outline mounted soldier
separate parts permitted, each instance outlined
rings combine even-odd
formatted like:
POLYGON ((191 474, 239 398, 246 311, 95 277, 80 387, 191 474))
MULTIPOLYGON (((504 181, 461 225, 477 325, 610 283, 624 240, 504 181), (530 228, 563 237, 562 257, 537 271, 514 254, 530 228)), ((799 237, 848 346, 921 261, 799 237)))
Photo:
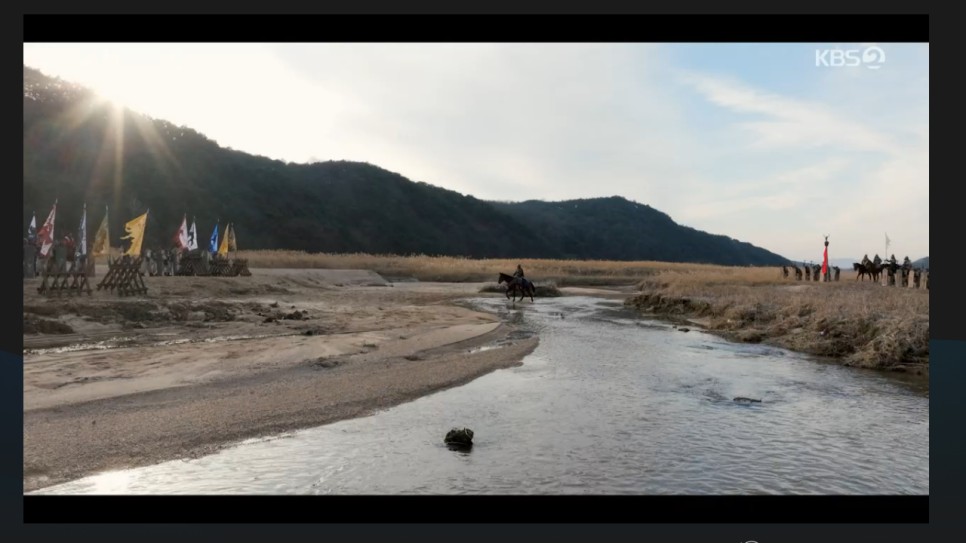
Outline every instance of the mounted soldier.
POLYGON ((875 254, 873 261, 873 263, 875 267, 879 267, 882 261, 878 254, 875 254))
MULTIPOLYGON (((866 268, 868 268, 871 261, 869 259, 866 253, 861 260, 861 265, 866 268)), ((878 255, 876 255, 876 258, 878 258, 878 255)))

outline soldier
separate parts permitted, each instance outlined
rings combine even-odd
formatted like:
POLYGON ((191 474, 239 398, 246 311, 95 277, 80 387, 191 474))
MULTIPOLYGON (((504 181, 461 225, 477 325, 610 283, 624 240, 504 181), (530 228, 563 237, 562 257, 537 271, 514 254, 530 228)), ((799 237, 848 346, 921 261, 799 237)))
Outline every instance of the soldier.
POLYGON ((67 252, 65 244, 63 240, 59 240, 55 242, 53 249, 55 273, 62 273, 66 271, 67 259, 67 252))
POLYGON ((75 259, 75 252, 76 248, 74 240, 71 234, 67 233, 64 237, 63 242, 65 248, 66 254, 66 261, 72 265, 75 259))
POLYGON ((904 268, 909 269, 913 266, 912 265, 911 261, 908 256, 905 256, 902 266, 904 268))
POLYGON ((171 249, 172 275, 178 275, 180 268, 180 261, 182 254, 182 250, 177 247, 171 249))
POLYGON ((140 276, 151 275, 151 250, 146 248, 140 262, 140 267, 139 272, 140 276))
POLYGON ((154 275, 159 276, 163 275, 163 251, 159 249, 155 249, 152 253, 154 266, 154 275))
MULTIPOLYGON (((864 267, 868 268, 870 261, 867 255, 866 253, 861 260, 861 265, 864 267)), ((878 255, 876 255, 876 258, 878 258, 878 255)))

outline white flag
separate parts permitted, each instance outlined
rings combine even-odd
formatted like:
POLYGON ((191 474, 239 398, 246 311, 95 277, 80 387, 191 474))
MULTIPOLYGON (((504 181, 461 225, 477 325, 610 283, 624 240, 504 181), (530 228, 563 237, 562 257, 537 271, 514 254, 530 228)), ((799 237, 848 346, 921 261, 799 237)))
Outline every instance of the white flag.
POLYGON ((27 235, 28 243, 35 245, 37 241, 36 215, 34 211, 28 230, 27 235))
POLYGON ((196 223, 194 218, 192 224, 188 232, 187 248, 190 250, 194 250, 198 249, 197 234, 196 223))
POLYGON ((78 242, 75 252, 75 257, 86 256, 87 252, 86 229, 86 202, 84 205, 82 218, 79 231, 78 242))

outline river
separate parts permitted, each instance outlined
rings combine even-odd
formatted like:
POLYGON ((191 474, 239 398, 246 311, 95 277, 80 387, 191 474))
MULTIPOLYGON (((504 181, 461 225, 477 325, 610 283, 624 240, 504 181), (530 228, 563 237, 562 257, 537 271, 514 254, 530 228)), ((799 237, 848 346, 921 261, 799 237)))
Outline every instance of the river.
POLYGON ((466 302, 520 325, 526 334, 539 334, 540 344, 521 366, 494 372, 459 387, 445 390, 369 416, 264 439, 250 440, 210 456, 97 475, 36 491, 34 494, 929 494, 929 388, 918 378, 846 367, 772 347, 732 343, 698 330, 684 332, 626 309, 618 301, 589 297, 560 297, 508 304, 503 298, 474 299, 466 302), (474 431, 474 445, 470 451, 450 450, 442 441, 449 428, 466 426, 474 431), (748 397, 761 402, 735 402, 734 397, 748 397))

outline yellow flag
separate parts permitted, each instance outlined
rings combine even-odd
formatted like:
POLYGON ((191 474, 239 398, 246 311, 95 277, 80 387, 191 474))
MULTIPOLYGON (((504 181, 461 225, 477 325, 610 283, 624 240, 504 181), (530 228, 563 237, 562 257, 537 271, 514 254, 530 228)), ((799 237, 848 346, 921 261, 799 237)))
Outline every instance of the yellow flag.
POLYGON ((95 235, 91 252, 95 256, 103 255, 108 253, 109 248, 108 237, 109 239, 108 224, 108 215, 105 211, 105 215, 95 235))
POLYGON ((219 247, 217 253, 222 256, 227 256, 228 250, 228 242, 231 230, 230 222, 226 228, 225 236, 223 236, 219 247))
POLYGON ((228 251, 237 251, 237 246, 235 230, 233 223, 231 223, 228 235, 228 251))
POLYGON ((140 256, 144 232, 148 213, 146 213, 126 223, 125 230, 129 235, 120 239, 131 239, 131 247, 123 254, 137 257, 140 256))

